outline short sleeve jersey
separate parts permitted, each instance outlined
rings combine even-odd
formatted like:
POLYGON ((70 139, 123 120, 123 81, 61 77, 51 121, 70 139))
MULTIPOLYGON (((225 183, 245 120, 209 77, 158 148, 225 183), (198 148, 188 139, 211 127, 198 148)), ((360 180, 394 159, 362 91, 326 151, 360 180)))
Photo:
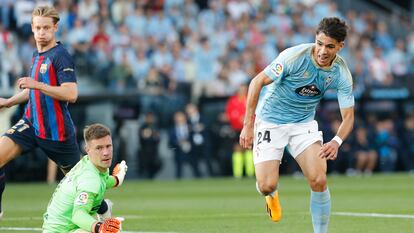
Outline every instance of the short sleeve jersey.
POLYGON ((74 206, 79 205, 87 205, 88 193, 95 194, 95 198, 92 203, 91 209, 88 215, 95 215, 99 208, 104 197, 105 192, 107 188, 107 181, 109 178, 109 169, 105 172, 100 172, 89 160, 88 156, 84 156, 70 172, 62 180, 57 187, 47 208, 47 211, 44 215, 44 221, 43 228, 44 232, 69 232, 72 230, 79 228, 72 221, 72 217, 74 206))
POLYGON ((314 119, 317 106, 326 91, 330 89, 336 90, 340 108, 346 108, 354 106, 354 98, 352 88, 352 76, 344 60, 337 54, 331 66, 327 68, 322 68, 318 66, 312 55, 314 44, 310 43, 308 44, 303 44, 286 49, 269 65, 264 69, 264 73, 274 81, 263 89, 261 94, 258 106, 256 110, 256 115, 260 118, 269 122, 277 124, 308 122, 314 119))
MULTIPOLYGON (((75 128, 68 109, 68 102, 56 100, 51 97, 44 94, 40 90, 30 89, 29 100, 26 106, 24 117, 33 125, 36 135, 41 138, 56 141, 65 141, 69 138, 75 136, 75 128)), ((76 82, 76 78, 75 74, 73 61, 70 55, 62 44, 58 43, 56 46, 42 53, 35 52, 32 58, 31 77, 35 80, 51 86, 59 86, 66 82, 76 82)))

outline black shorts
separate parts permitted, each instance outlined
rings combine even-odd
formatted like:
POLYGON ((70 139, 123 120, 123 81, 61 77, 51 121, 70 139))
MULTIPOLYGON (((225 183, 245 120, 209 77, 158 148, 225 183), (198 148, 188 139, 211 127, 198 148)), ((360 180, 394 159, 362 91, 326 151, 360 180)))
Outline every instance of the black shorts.
POLYGON ((12 140, 22 148, 23 152, 27 152, 32 150, 36 148, 39 148, 45 152, 48 157, 52 160, 66 173, 79 162, 81 153, 80 152, 79 147, 76 141, 75 136, 65 141, 55 141, 44 139, 39 138, 35 133, 34 129, 30 122, 27 121, 27 119, 22 119, 17 123, 4 134, 4 136, 8 137, 12 140))

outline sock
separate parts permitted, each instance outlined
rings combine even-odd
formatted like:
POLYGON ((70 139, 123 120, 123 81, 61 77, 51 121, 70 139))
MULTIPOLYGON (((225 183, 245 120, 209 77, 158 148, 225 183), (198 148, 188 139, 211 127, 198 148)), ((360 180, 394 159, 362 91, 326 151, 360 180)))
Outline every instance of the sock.
POLYGON ((4 168, 0 168, 0 212, 2 212, 2 195, 4 191, 5 187, 5 175, 4 168))
POLYGON ((327 233, 328 231, 328 226, 330 214, 331 205, 330 194, 328 187, 325 191, 321 192, 317 192, 311 191, 310 212, 311 210, 312 221, 314 232, 315 233, 327 233))
POLYGON ((233 175, 236 178, 241 178, 243 175, 243 154, 240 152, 234 152, 232 156, 233 175))
POLYGON ((253 177, 254 175, 255 169, 253 159, 253 155, 252 150, 246 150, 244 154, 244 158, 245 166, 246 176, 249 177, 253 177))

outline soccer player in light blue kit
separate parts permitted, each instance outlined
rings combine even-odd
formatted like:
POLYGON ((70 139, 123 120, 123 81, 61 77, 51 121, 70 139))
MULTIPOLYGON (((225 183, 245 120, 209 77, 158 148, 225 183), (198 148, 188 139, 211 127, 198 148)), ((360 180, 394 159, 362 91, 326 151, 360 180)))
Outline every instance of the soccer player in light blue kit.
POLYGON ((326 233, 328 229, 331 203, 326 174, 327 166, 327 161, 336 159, 339 147, 352 130, 354 122, 354 97, 352 93, 352 76, 344 60, 337 54, 343 47, 347 32, 347 26, 345 22, 335 17, 322 19, 316 31, 316 43, 304 44, 286 49, 269 65, 250 82, 244 125, 240 137, 240 143, 243 148, 253 148, 257 189, 265 198, 269 215, 273 221, 279 221, 282 216, 282 209, 279 202, 277 187, 279 176, 279 166, 286 146, 301 168, 309 183, 311 190, 310 208, 314 233, 326 233), (342 118, 341 124, 334 138, 330 141, 323 144, 322 134, 318 129, 318 124, 314 119, 316 108, 327 89, 336 89, 342 118), (266 87, 258 105, 259 94, 264 86, 266 87))

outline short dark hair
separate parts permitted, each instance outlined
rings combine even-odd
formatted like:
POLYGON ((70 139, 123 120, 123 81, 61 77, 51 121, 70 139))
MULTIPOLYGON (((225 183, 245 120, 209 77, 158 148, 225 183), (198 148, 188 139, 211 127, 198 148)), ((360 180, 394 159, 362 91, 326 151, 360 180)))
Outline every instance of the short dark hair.
POLYGON ((337 40, 339 42, 343 42, 345 39, 347 35, 347 31, 348 27, 344 21, 336 17, 324 17, 320 22, 316 31, 316 35, 322 32, 327 36, 337 40))
POLYGON ((96 123, 85 127, 84 132, 84 139, 87 143, 88 142, 95 139, 99 139, 109 135, 110 136, 111 134, 110 129, 102 124, 96 123))

